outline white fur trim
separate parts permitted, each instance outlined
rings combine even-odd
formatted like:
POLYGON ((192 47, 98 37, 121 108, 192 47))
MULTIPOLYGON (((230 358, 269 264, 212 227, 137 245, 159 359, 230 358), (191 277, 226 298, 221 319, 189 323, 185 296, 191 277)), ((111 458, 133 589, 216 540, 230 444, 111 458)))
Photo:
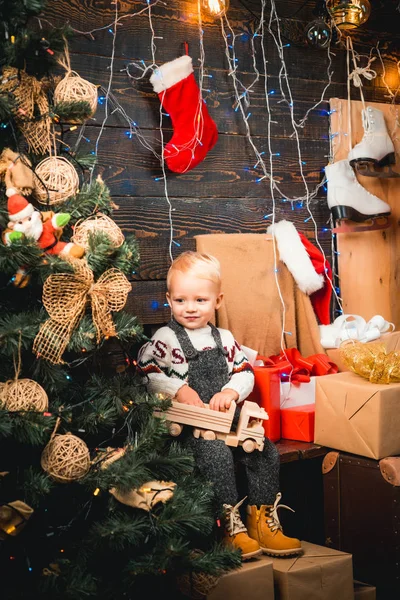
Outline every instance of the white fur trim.
POLYGON ((10 215, 9 216, 10 221, 16 222, 32 215, 35 209, 34 208, 32 204, 29 203, 25 206, 26 207, 17 213, 10 215))
POLYGON ((324 284, 324 277, 316 272, 308 254, 293 223, 283 220, 278 223, 269 226, 267 232, 271 234, 275 237, 281 261, 285 264, 291 273, 301 291, 309 295, 322 288, 324 284))
POLYGON ((166 90, 189 76, 193 72, 192 59, 191 57, 184 55, 172 61, 168 62, 156 69, 150 78, 151 83, 155 92, 160 93, 166 90))
POLYGON ((11 188, 7 188, 6 193, 6 195, 8 198, 19 193, 18 192, 15 188, 9 187, 11 188))

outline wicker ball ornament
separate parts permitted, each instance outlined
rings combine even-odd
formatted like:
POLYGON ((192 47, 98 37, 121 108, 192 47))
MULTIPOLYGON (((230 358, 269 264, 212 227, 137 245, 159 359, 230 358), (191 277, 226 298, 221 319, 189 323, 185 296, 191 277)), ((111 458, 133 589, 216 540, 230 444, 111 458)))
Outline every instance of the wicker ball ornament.
POLYGON ((84 477, 88 472, 90 468, 90 457, 89 450, 84 441, 70 433, 63 435, 55 435, 50 441, 44 449, 41 458, 41 466, 54 481, 61 483, 70 483, 84 477))
POLYGON ((41 161, 37 166, 35 170, 36 180, 34 195, 41 204, 54 205, 65 201, 77 193, 79 186, 79 177, 74 167, 66 158, 57 156, 51 156, 41 161))
POLYGON ((45 391, 36 381, 28 379, 17 379, 8 381, 0 387, 0 401, 8 411, 29 411, 46 412, 48 409, 48 397, 45 391))
POLYGON ((98 94, 97 87, 90 82, 80 77, 79 74, 74 71, 69 71, 65 76, 58 84, 54 93, 54 103, 71 102, 84 101, 90 105, 92 117, 95 113, 97 108, 98 98, 98 94))
POLYGON ((187 597, 194 600, 205 600, 206 598, 216 586, 219 580, 219 577, 201 572, 193 572, 184 574, 178 577, 176 583, 177 587, 182 594, 187 597))
POLYGON ((121 230, 112 219, 101 213, 91 216, 80 223, 76 224, 72 241, 77 244, 83 247, 87 250, 89 246, 89 234, 94 233, 101 232, 107 235, 110 239, 115 247, 120 247, 123 243, 125 238, 121 230))

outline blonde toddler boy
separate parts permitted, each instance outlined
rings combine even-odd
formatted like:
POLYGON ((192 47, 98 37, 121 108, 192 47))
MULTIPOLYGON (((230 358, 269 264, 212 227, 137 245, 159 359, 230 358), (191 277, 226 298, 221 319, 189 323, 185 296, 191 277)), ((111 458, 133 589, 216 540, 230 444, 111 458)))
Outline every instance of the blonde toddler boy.
MULTIPOLYGON (((173 317, 167 326, 160 328, 153 337, 141 350, 139 357, 139 365, 148 379, 148 389, 156 393, 161 392, 184 404, 203 406, 208 403, 212 410, 226 411, 234 401, 238 406, 251 393, 254 383, 253 370, 244 353, 230 331, 214 327, 210 322, 222 302, 220 266, 218 260, 210 255, 193 252, 184 252, 172 263, 167 276, 167 298, 173 317)), ((248 454, 241 448, 230 448, 221 440, 206 440, 188 436, 187 440, 194 454, 198 469, 206 479, 212 482, 217 498, 225 508, 225 544, 241 549, 244 560, 263 552, 276 556, 285 556, 301 553, 301 545, 298 539, 285 537, 276 512, 281 495, 279 491, 279 455, 274 444, 266 438, 263 452, 255 451, 248 454), (238 496, 235 478, 235 462, 242 463, 246 472, 248 488, 247 528, 240 518, 238 496)))

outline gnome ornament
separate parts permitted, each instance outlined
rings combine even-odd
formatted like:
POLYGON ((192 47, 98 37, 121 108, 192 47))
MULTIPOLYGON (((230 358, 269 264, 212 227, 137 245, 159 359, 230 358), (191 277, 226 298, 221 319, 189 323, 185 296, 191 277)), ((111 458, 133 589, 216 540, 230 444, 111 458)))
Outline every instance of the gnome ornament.
POLYGON ((187 172, 197 166, 206 156, 216 143, 218 136, 216 125, 209 115, 206 105, 200 96, 200 92, 194 77, 191 56, 182 56, 167 63, 156 69, 150 79, 153 89, 158 95, 162 105, 171 118, 174 130, 172 138, 164 147, 164 157, 169 170, 179 173, 187 172))

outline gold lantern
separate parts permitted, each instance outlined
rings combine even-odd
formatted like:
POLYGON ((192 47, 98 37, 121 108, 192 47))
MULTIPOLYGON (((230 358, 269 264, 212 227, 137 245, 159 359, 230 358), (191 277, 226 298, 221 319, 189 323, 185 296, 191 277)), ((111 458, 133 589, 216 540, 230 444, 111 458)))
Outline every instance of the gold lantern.
POLYGON ((229 7, 229 0, 201 0, 202 11, 212 18, 218 18, 223 16, 227 11, 229 7))
POLYGON ((367 21, 370 15, 371 7, 369 0, 327 0, 326 6, 331 16, 337 27, 341 30, 347 30, 355 28, 367 21))

